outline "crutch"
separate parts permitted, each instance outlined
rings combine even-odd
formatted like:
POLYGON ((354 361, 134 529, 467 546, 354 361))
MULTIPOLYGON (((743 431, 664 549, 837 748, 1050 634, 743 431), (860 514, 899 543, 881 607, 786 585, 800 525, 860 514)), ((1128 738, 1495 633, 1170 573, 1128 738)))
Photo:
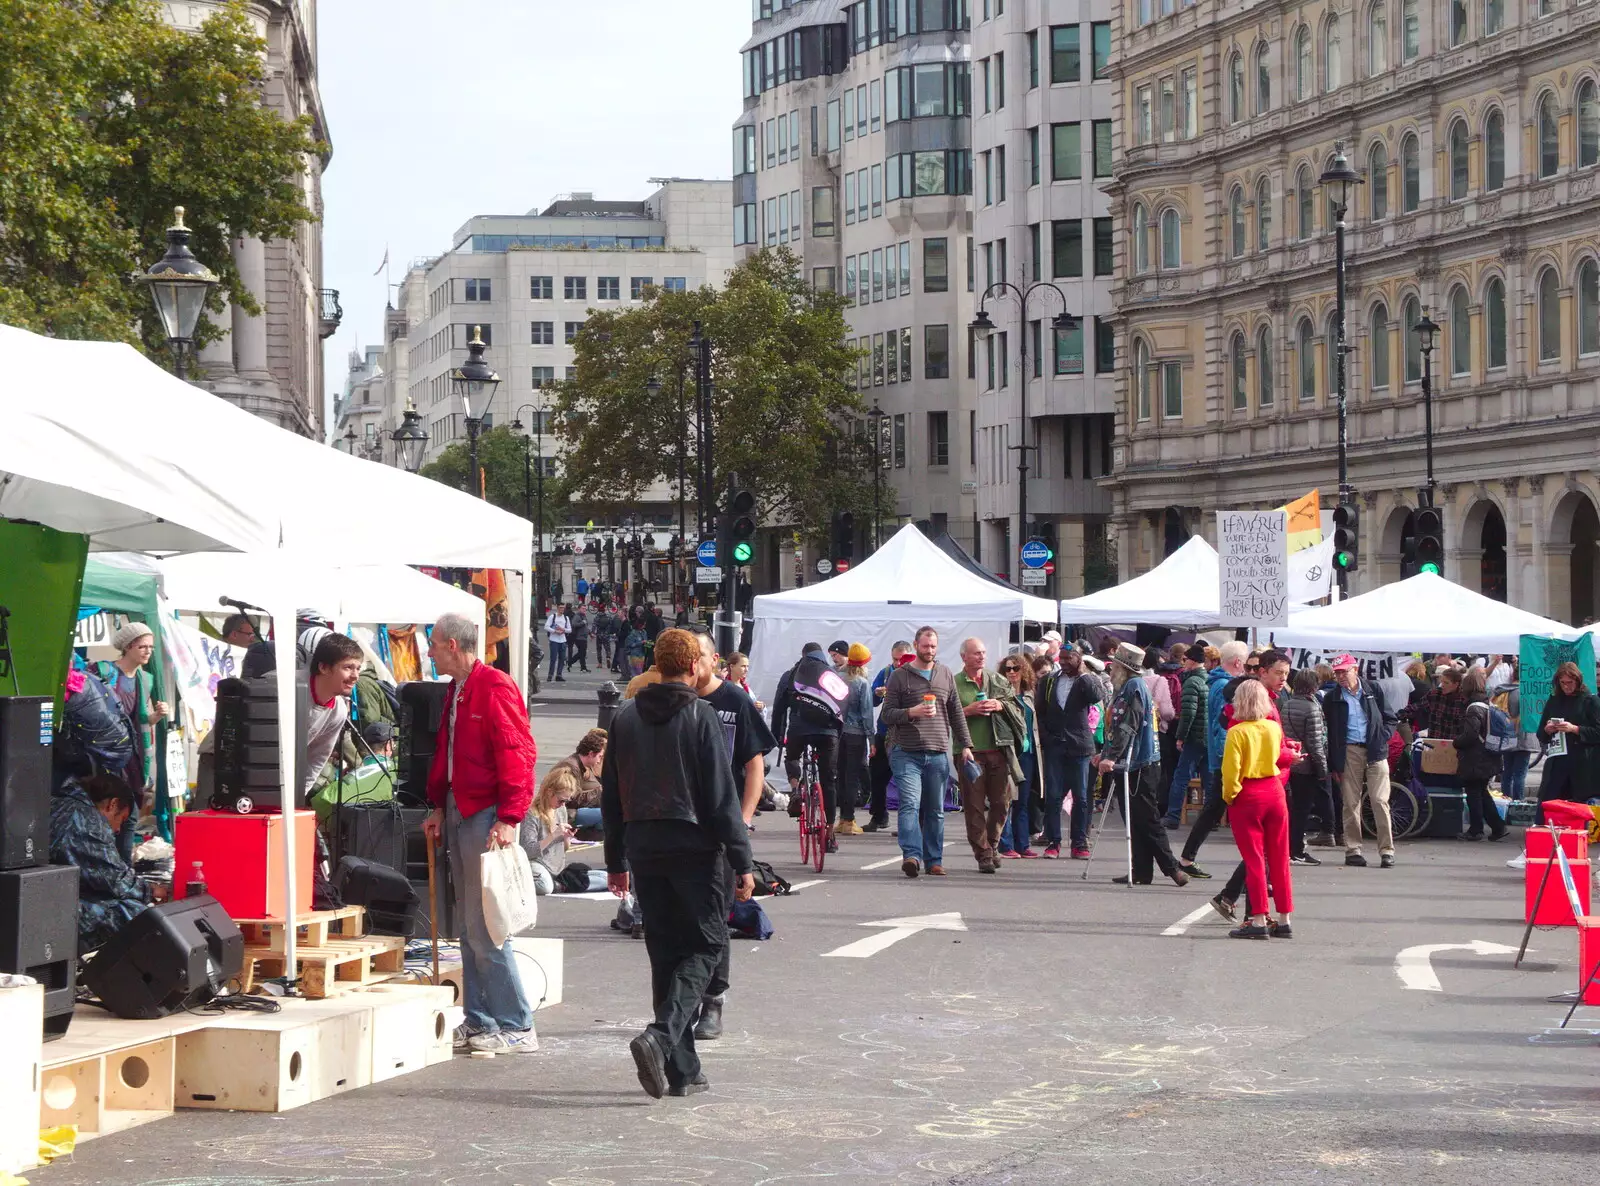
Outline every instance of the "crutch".
MULTIPOLYGON (((1089 851, 1089 858, 1085 863, 1083 872, 1080 879, 1086 881, 1092 864, 1096 845, 1096 838, 1103 829, 1107 818, 1114 794, 1107 794, 1104 805, 1101 810, 1099 827, 1092 826, 1088 829, 1089 851)), ((1091 763, 1091 770, 1098 776, 1098 769, 1091 763)), ((1089 823, 1093 824, 1093 814, 1091 810, 1089 823)))

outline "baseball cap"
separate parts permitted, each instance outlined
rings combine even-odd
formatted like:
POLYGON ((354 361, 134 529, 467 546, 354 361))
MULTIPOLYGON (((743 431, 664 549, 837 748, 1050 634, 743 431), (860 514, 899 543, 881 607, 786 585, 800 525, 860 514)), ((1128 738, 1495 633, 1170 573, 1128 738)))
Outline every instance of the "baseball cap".
POLYGON ((841 639, 833 642, 828 648, 828 652, 840 654, 848 656, 851 648, 850 644, 847 640, 841 639))
POLYGON ((1351 654, 1342 654, 1336 658, 1332 664, 1332 669, 1336 672, 1343 670, 1349 670, 1359 668, 1359 663, 1351 654))
POLYGON ((376 720, 364 724, 361 728, 361 734, 363 738, 369 745, 376 746, 389 743, 393 739, 394 729, 388 722, 381 720, 376 720))
POLYGON ((1042 641, 1051 641, 1059 643, 1063 642, 1063 635, 1058 631, 1053 630, 1045 632, 1042 636, 1042 641))

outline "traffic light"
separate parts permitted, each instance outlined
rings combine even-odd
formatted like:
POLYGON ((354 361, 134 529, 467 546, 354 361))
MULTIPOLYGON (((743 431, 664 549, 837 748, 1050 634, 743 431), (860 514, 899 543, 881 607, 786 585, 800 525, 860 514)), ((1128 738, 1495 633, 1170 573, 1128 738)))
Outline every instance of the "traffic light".
POLYGON ((1442 512, 1437 508, 1429 506, 1419 508, 1414 515, 1415 554, 1418 572, 1442 575, 1444 552, 1444 528, 1442 512))
POLYGON ((757 528, 755 496, 750 490, 736 485, 730 492, 728 518, 728 539, 730 546, 730 554, 735 565, 749 564, 753 557, 753 538, 757 528))
POLYGON ((853 513, 848 511, 836 511, 832 517, 831 532, 831 558, 836 561, 842 560, 849 561, 853 559, 855 538, 853 513))
POLYGON ((1333 564, 1336 571, 1354 572, 1359 566, 1359 513, 1357 504, 1352 501, 1338 503, 1333 513, 1334 529, 1334 547, 1333 564))
POLYGON ((1056 525, 1054 521, 1042 521, 1036 523, 1034 537, 1044 544, 1048 552, 1047 562, 1052 561, 1056 558, 1056 525))

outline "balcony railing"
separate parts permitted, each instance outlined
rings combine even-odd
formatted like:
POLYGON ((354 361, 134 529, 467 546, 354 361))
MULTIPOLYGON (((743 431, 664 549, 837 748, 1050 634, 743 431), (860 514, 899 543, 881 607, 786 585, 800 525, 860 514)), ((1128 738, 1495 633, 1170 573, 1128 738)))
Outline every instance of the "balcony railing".
POLYGON ((330 289, 319 289, 319 337, 324 340, 332 336, 338 329, 342 321, 343 313, 338 290, 330 289))

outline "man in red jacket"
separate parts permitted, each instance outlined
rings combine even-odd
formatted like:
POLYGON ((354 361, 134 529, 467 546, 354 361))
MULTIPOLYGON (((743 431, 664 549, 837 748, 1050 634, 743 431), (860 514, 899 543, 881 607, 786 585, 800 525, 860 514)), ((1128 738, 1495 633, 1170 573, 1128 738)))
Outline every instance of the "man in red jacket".
POLYGON ((512 678, 478 659, 478 624, 463 615, 447 613, 433 626, 428 653, 438 672, 454 681, 426 786, 434 810, 423 827, 431 843, 438 844, 442 834, 459 905, 465 917, 462 940, 465 1022, 456 1032, 456 1047, 498 1053, 519 1053, 538 1049, 533 1020, 508 941, 497 948, 489 938, 482 909, 481 854, 489 849, 517 844, 520 825, 532 798, 536 753, 523 698, 512 678))

